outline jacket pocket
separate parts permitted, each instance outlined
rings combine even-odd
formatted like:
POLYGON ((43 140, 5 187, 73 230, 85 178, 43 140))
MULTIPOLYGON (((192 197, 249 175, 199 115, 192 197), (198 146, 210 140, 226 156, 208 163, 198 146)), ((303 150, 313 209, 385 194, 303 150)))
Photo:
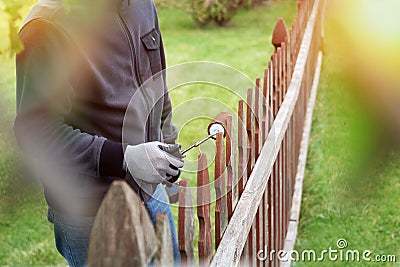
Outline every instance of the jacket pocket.
POLYGON ((150 64, 152 75, 156 75, 158 73, 162 70, 161 60, 160 49, 160 45, 161 41, 160 34, 156 29, 152 29, 151 31, 145 34, 141 37, 141 40, 146 50, 150 63, 150 64))

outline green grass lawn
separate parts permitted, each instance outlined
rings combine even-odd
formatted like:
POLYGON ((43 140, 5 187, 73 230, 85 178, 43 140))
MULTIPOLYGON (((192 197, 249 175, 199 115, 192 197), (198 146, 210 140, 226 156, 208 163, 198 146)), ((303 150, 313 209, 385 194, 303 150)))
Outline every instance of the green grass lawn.
POLYGON ((303 188, 303 198, 296 250, 300 252, 304 250, 315 250, 318 257, 323 249, 338 249, 336 242, 343 237, 349 245, 345 250, 370 250, 373 258, 377 254, 397 255, 397 265, 393 263, 380 263, 332 261, 326 256, 324 262, 297 262, 296 266, 399 266, 400 256, 400 237, 398 233, 400 225, 399 191, 400 187, 400 155, 385 133, 385 128, 375 116, 373 110, 362 101, 362 96, 355 93, 357 86, 342 67, 343 60, 331 41, 334 29, 327 25, 324 49, 324 59, 314 116, 305 178, 303 188))
MULTIPOLYGON (((15 70, 14 60, 3 54, 1 58, 0 71, 0 110, 1 114, 0 125, 1 132, 0 147, 0 266, 36 266, 65 264, 63 258, 59 256, 55 248, 51 226, 46 219, 46 205, 43 199, 41 190, 36 187, 31 187, 25 182, 21 182, 21 169, 18 165, 16 148, 12 132, 12 125, 15 114, 15 70)), ((160 22, 167 54, 167 66, 193 61, 210 61, 223 63, 239 70, 252 79, 262 75, 263 70, 267 63, 272 49, 270 42, 272 30, 278 17, 283 16, 290 26, 296 11, 296 1, 290 0, 284 0, 265 7, 248 10, 240 10, 229 27, 221 28, 211 25, 203 29, 198 29, 192 21, 190 15, 175 9, 164 9, 159 11, 160 22)), ((179 90, 172 93, 171 97, 174 105, 178 105, 187 100, 198 97, 210 97, 226 101, 235 109, 236 99, 226 100, 226 92, 214 86, 199 85, 190 87, 183 95, 179 90)), ((189 124, 180 135, 179 140, 185 148, 194 141, 204 137, 209 120, 200 119, 195 123, 189 124)), ((0 13, 0 51, 7 47, 7 19, 4 13, 0 13)), ((194 161, 198 150, 188 155, 188 161, 194 161)), ((186 173, 186 177, 194 180, 194 173, 186 173)))

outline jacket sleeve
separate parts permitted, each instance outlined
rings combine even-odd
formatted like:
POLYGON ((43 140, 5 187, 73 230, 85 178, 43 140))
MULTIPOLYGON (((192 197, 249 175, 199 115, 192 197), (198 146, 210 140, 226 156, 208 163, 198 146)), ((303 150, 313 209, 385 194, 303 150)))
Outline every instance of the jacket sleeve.
POLYGON ((20 32, 19 36, 25 49, 16 56, 17 92, 17 113, 14 126, 14 131, 19 144, 27 161, 40 169, 44 168, 69 173, 83 173, 98 176, 106 174, 113 174, 113 176, 124 177, 122 168, 123 156, 122 144, 107 141, 106 138, 83 132, 66 123, 65 118, 70 111, 75 89, 71 80, 72 57, 70 53, 71 49, 68 39, 57 26, 44 19, 37 19, 28 23, 20 32))

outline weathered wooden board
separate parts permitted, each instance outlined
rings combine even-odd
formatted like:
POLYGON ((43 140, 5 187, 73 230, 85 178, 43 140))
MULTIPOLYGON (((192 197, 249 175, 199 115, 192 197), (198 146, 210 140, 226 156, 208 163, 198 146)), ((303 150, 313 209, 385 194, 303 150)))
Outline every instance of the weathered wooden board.
POLYGON ((264 75, 262 93, 262 116, 261 121, 261 144, 264 144, 265 141, 268 133, 268 112, 269 100, 268 96, 269 88, 269 70, 268 68, 264 70, 264 75))
POLYGON ((182 179, 179 183, 181 188, 179 194, 179 199, 178 222, 178 234, 179 248, 181 256, 181 262, 182 266, 190 266, 194 265, 195 261, 194 254, 194 235, 195 231, 193 205, 192 198, 189 181, 186 179, 182 179))
POLYGON ((169 219, 167 213, 158 213, 156 221, 156 229, 158 244, 158 249, 155 255, 154 260, 155 266, 159 267, 164 266, 174 266, 174 258, 173 254, 172 245, 171 231, 169 219))
POLYGON ((225 153, 225 159, 227 178, 227 183, 226 187, 227 193, 227 198, 228 220, 232 215, 234 206, 237 202, 238 191, 236 169, 236 141, 234 129, 233 115, 223 112, 218 114, 216 118, 212 121, 208 128, 210 128, 212 124, 216 123, 220 124, 224 127, 225 133, 226 146, 225 153))
POLYGON ((199 223, 198 251, 199 253, 199 265, 208 265, 211 260, 213 252, 212 245, 212 232, 210 218, 210 183, 207 163, 207 159, 205 154, 201 153, 198 157, 197 192, 197 201, 198 205, 197 212, 199 223))
POLYGON ((228 175, 227 186, 227 192, 228 218, 228 222, 232 216, 234 208, 238 200, 238 185, 236 167, 236 161, 237 157, 236 156, 237 152, 236 147, 236 141, 233 116, 229 115, 227 118, 227 132, 228 132, 226 140, 226 166, 228 175))
POLYGON ((247 182, 246 178, 247 170, 246 171, 247 165, 247 159, 246 155, 247 147, 247 143, 245 140, 246 133, 245 108, 245 102, 241 99, 238 104, 238 180, 238 194, 239 198, 240 198, 244 190, 246 182, 247 182))
POLYGON ((254 153, 255 159, 256 161, 258 157, 261 150, 262 143, 261 142, 261 135, 260 130, 261 132, 261 114, 260 110, 261 108, 261 103, 260 97, 261 99, 260 84, 260 78, 256 78, 256 84, 254 94, 254 104, 253 108, 254 120, 254 153))
POLYGON ((214 178, 215 176, 214 184, 216 195, 215 218, 215 243, 216 249, 218 246, 226 226, 227 214, 227 206, 225 190, 225 186, 226 174, 225 170, 226 164, 224 146, 224 138, 222 133, 217 133, 216 138, 216 148, 215 163, 215 167, 214 178))
MULTIPOLYGON (((252 172, 255 161, 255 153, 256 155, 255 146, 254 130, 255 128, 255 120, 254 107, 255 103, 253 95, 253 89, 249 88, 247 92, 247 102, 246 109, 247 107, 246 118, 247 145, 247 173, 246 177, 249 178, 252 172)), ((249 231, 247 245, 248 243, 248 250, 246 251, 249 265, 252 266, 253 264, 256 252, 255 243, 255 224, 253 223, 249 231)))
POLYGON ((144 205, 139 198, 125 182, 117 181, 112 184, 105 197, 101 205, 97 214, 91 234, 88 255, 88 265, 96 267, 102 266, 106 267, 111 266, 119 267, 130 266, 146 266, 150 261, 157 250, 158 244, 153 224, 144 205))

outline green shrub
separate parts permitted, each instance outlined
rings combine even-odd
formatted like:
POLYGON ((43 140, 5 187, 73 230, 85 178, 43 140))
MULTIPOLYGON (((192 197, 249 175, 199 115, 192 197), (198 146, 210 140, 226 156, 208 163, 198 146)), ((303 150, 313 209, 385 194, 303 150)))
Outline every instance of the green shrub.
MULTIPOLYGON (((224 26, 229 23, 235 14, 237 9, 241 7, 251 7, 257 4, 262 3, 269 0, 191 0, 191 11, 192 17, 198 26, 203 26, 213 21, 220 26, 224 26)), ((169 1, 167 0, 157 0, 160 1, 169 1)))
POLYGON ((200 25, 198 26, 203 26, 207 24, 211 21, 211 1, 205 0, 192 0, 191 3, 192 13, 192 17, 196 24, 200 25))
POLYGON ((239 6, 237 2, 239 1, 237 0, 218 0, 220 1, 215 1, 213 6, 211 8, 211 17, 218 25, 223 26, 227 24, 231 20, 234 15, 236 10, 239 6))
POLYGON ((22 18, 20 12, 20 11, 24 4, 24 1, 18 0, 11 0, 7 1, 3 0, 0 0, 0 6, 1 6, 3 10, 2 11, 8 15, 9 41, 9 45, 7 49, 11 56, 12 55, 21 50, 22 46, 17 35, 18 30, 19 28, 19 24, 22 18))
POLYGON ((239 0, 192 0, 192 16, 194 20, 198 25, 202 26, 207 24, 212 21, 216 22, 218 25, 223 26, 227 24, 231 20, 234 15, 236 10, 239 6, 239 0))

